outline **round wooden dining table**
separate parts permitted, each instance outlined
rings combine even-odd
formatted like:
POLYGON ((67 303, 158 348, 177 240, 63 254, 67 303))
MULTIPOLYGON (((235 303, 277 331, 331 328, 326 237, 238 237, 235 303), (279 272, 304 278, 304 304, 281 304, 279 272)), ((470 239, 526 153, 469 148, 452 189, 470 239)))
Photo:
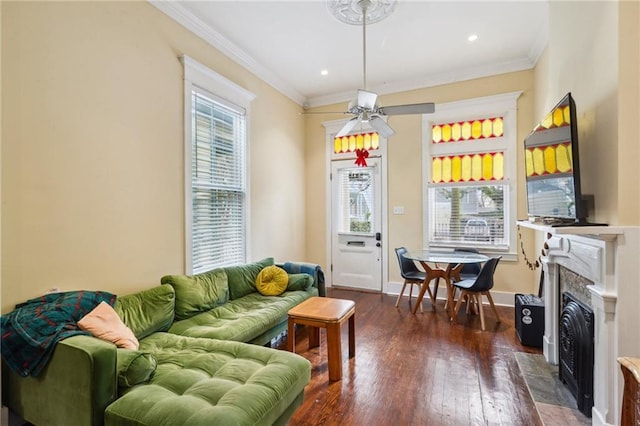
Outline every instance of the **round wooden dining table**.
POLYGON ((482 263, 488 261, 489 257, 478 253, 459 251, 444 251, 418 250, 405 253, 403 257, 419 262, 425 270, 426 274, 425 280, 417 299, 417 302, 412 311, 415 314, 422 301, 425 293, 431 280, 443 278, 445 280, 447 291, 447 308, 450 319, 453 319, 453 304, 454 290, 452 282, 453 279, 460 280, 460 271, 465 263, 482 263))

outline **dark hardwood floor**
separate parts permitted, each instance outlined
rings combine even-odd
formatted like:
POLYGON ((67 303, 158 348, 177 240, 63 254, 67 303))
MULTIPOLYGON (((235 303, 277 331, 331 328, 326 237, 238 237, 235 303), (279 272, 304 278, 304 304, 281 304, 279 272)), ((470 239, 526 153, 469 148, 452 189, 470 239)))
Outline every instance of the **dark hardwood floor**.
MULTIPOLYGON (((356 301, 356 357, 348 359, 347 325, 342 326, 343 379, 335 382, 328 382, 325 331, 321 330, 320 347, 309 350, 306 326, 296 330, 296 352, 312 362, 312 378, 305 391, 305 400, 289 421, 288 426, 306 425, 542 425, 515 359, 514 352, 540 353, 538 349, 522 346, 515 333, 513 308, 498 307, 502 322, 497 324, 490 310, 486 310, 486 331, 481 331, 479 316, 460 312, 457 324, 450 324, 440 300, 434 312, 428 299, 424 303, 424 313, 412 314, 406 297, 396 309, 394 296, 328 288, 328 296, 356 301)), ((277 347, 286 349, 286 339, 277 347)))

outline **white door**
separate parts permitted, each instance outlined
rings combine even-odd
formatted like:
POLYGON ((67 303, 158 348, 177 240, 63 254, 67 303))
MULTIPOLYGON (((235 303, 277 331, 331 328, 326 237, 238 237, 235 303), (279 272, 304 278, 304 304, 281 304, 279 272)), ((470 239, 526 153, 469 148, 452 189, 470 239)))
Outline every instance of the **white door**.
POLYGON ((332 161, 332 227, 332 285, 336 286, 382 292, 381 232, 382 228, 381 175, 380 158, 368 158, 366 167, 355 166, 353 159, 332 161))

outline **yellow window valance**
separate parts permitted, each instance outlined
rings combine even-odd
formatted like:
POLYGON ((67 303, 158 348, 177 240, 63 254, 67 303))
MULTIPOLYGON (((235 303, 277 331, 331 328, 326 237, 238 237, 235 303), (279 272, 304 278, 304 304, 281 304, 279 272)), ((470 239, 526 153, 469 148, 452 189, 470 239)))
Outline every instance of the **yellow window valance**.
POLYGON ((480 119, 449 123, 432 124, 432 143, 436 144, 441 143, 467 141, 500 137, 504 136, 504 122, 503 117, 496 117, 492 118, 480 119))
POLYGON ((334 138, 334 147, 333 149, 335 154, 349 153, 354 152, 358 149, 362 149, 370 151, 379 149, 379 135, 375 131, 370 133, 364 133, 334 138))
POLYGON ((432 183, 482 182, 485 181, 500 181, 504 179, 504 152, 490 152, 486 153, 482 153, 440 156, 432 157, 432 183))

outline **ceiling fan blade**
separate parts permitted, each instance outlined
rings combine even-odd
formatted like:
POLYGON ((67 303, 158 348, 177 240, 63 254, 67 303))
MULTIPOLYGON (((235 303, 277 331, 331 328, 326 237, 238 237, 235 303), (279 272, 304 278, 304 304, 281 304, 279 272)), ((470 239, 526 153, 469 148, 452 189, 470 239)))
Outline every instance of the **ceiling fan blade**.
POLYGON ((372 110, 375 106, 377 98, 377 94, 372 92, 364 91, 366 90, 358 89, 358 106, 368 110, 372 110))
POLYGON ((432 113, 435 111, 435 107, 434 103, 421 103, 417 104, 412 104, 391 106, 381 107, 377 110, 382 114, 387 115, 419 114, 432 113))
POLYGON ((358 117, 353 117, 355 118, 350 119, 345 125, 335 136, 335 137, 339 137, 346 136, 356 125, 359 121, 358 117))
POLYGON ((378 134, 386 138, 387 138, 395 134, 395 132, 381 117, 376 115, 371 117, 369 121, 370 126, 378 132, 378 134))

